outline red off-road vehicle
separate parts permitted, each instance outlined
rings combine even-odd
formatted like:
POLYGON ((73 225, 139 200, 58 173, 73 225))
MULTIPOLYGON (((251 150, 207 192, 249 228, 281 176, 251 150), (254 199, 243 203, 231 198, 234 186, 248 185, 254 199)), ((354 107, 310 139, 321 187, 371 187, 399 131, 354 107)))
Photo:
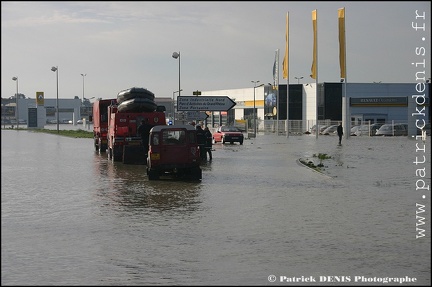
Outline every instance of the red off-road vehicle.
POLYGON ((149 149, 147 160, 147 173, 149 180, 155 180, 162 176, 166 175, 178 178, 193 180, 202 180, 202 171, 200 167, 200 154, 195 127, 189 125, 177 124, 179 125, 162 125, 153 127, 150 132, 149 149))

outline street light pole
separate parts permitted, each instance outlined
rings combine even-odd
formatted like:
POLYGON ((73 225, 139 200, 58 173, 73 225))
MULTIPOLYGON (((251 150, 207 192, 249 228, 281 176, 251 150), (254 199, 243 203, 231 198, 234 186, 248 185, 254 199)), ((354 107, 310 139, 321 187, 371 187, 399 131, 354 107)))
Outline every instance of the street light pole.
POLYGON ((82 103, 84 103, 84 97, 85 99, 84 92, 84 76, 85 78, 86 74, 81 74, 81 75, 83 78, 83 92, 82 103))
POLYGON ((18 77, 13 77, 12 80, 16 81, 16 106, 15 110, 17 125, 17 131, 19 127, 19 119, 18 102, 18 77))
POLYGON ((175 114, 176 116, 175 109, 175 93, 179 93, 180 96, 180 92, 183 90, 177 90, 179 91, 175 91, 173 92, 172 105, 173 120, 173 124, 175 124, 175 114))
POLYGON ((172 57, 176 59, 178 58, 179 62, 179 88, 178 87, 179 96, 181 95, 180 92, 181 91, 180 80, 181 77, 180 76, 181 75, 180 72, 181 72, 180 67, 180 52, 174 52, 172 55, 172 57))
POLYGON ((295 79, 297 79, 299 85, 300 78, 301 79, 303 79, 303 75, 302 77, 295 77, 295 79))
POLYGON ((58 93, 58 66, 54 67, 54 66, 50 69, 54 72, 56 72, 56 86, 57 90, 56 97, 56 110, 57 126, 57 133, 59 133, 59 110, 58 93))
POLYGON ((254 130, 254 139, 256 136, 257 131, 256 124, 256 111, 255 113, 256 105, 256 100, 255 96, 256 84, 260 82, 259 80, 255 81, 251 81, 253 84, 254 82, 254 92, 253 109, 253 114, 254 130))

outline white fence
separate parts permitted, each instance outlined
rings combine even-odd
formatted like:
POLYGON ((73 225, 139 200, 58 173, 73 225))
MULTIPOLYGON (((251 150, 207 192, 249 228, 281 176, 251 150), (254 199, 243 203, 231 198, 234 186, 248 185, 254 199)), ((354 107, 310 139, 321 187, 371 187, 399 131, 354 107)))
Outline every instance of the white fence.
MULTIPOLYGON (((257 120, 257 132, 266 134, 271 133, 282 135, 287 135, 287 120, 257 120)), ((290 135, 311 134, 315 134, 316 120, 305 121, 299 120, 290 120, 288 124, 288 130, 290 135)), ((371 121, 366 121, 358 122, 359 121, 350 123, 349 129, 350 129, 349 135, 354 136, 373 136, 376 128, 371 121), (361 132, 357 132, 355 127, 361 127, 362 125, 361 132)), ((319 134, 323 134, 325 128, 338 125, 341 121, 323 120, 319 120, 318 123, 319 134)), ((392 124, 393 126, 398 124, 402 124, 406 125, 406 122, 400 121, 389 121, 382 124, 392 124)), ((428 127, 425 129, 428 134, 430 134, 430 123, 428 123, 428 127)), ((253 132, 253 125, 246 128, 249 132, 253 132)))

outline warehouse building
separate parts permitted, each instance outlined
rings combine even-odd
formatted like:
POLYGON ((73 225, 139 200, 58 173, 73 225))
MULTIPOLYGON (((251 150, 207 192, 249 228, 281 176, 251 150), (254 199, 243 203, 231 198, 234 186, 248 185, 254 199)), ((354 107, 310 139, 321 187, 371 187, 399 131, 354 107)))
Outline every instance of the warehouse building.
POLYGON ((347 119, 347 128, 356 125, 366 123, 415 123, 416 118, 430 122, 430 83, 420 85, 415 83, 326 83, 319 83, 317 88, 315 83, 289 85, 289 102, 287 106, 287 85, 279 85, 278 89, 270 85, 265 85, 243 89, 208 91, 202 91, 202 96, 220 96, 224 95, 229 97, 237 103, 232 110, 212 113, 207 122, 213 126, 223 124, 233 124, 237 121, 245 121, 249 128, 257 122, 257 131, 267 131, 276 129, 282 132, 286 132, 287 108, 289 120, 289 131, 302 133, 309 130, 318 120, 319 124, 330 124, 347 119), (348 101, 342 101, 346 93, 348 101))

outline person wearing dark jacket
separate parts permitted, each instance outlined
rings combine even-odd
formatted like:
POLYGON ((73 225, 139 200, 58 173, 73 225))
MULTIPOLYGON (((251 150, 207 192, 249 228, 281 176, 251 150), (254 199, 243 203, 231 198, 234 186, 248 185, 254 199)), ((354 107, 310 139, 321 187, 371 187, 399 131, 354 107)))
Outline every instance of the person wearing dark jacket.
POLYGON ((209 156, 209 160, 212 160, 212 134, 207 126, 204 130, 206 138, 206 144, 205 146, 206 150, 206 154, 207 152, 209 156))
POLYGON ((206 145, 206 138, 205 133, 201 126, 199 125, 196 126, 197 137, 197 141, 200 151, 200 156, 201 160, 207 160, 205 145, 206 145))
POLYGON ((149 148, 149 137, 150 131, 152 127, 148 122, 148 121, 147 117, 146 119, 143 119, 137 130, 137 133, 141 136, 142 144, 144 148, 145 153, 147 153, 149 148))
POLYGON ((339 122, 339 124, 337 128, 337 132, 339 139, 339 145, 341 145, 341 142, 343 134, 343 128, 341 122, 339 122))

